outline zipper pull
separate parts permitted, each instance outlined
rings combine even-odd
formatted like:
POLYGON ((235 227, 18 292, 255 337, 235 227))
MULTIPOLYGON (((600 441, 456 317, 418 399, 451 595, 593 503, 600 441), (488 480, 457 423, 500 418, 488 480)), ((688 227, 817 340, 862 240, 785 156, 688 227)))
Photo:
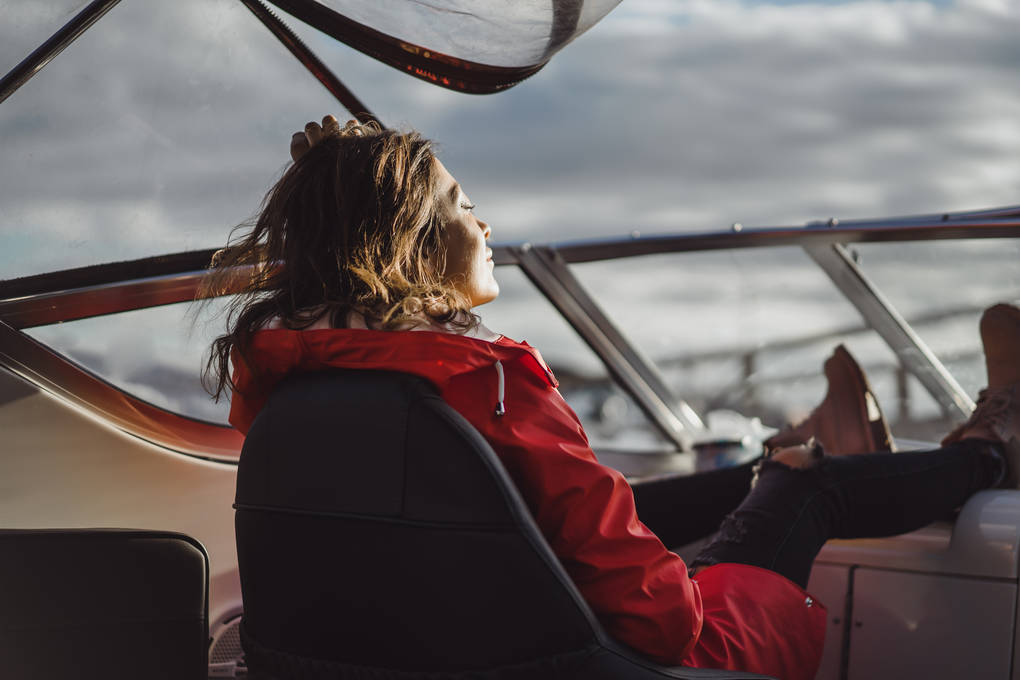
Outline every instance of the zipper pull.
POLYGON ((497 402, 495 410, 495 415, 499 417, 505 415, 506 411, 504 403, 505 395, 505 384, 504 373, 501 361, 497 360, 494 365, 497 372, 498 381, 497 384, 497 402))

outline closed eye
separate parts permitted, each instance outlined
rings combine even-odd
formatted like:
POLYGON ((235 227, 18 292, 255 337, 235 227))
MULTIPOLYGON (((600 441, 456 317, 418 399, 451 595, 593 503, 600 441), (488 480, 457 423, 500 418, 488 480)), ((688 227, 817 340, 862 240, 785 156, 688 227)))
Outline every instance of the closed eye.
POLYGON ((460 205, 461 208, 469 212, 473 210, 476 207, 475 204, 467 202, 462 202, 460 205))

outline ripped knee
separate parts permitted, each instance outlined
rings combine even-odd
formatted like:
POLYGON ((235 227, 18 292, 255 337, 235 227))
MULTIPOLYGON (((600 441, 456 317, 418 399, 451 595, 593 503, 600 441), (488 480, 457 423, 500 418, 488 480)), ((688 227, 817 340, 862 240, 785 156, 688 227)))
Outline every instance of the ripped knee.
POLYGON ((803 444, 794 446, 781 448, 774 451, 769 455, 768 459, 777 463, 782 464, 792 469, 807 469, 816 465, 821 459, 820 448, 816 445, 803 444))
POLYGON ((820 444, 812 437, 807 443, 798 445, 776 449, 771 451, 754 466, 751 488, 754 488, 763 469, 769 465, 777 464, 790 470, 807 470, 817 467, 824 457, 824 450, 820 444))

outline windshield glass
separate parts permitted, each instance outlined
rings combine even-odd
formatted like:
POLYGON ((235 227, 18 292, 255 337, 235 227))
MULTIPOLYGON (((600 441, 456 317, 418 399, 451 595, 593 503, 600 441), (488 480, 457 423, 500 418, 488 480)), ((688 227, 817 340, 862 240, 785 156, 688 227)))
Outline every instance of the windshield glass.
MULTIPOLYGON (((876 399, 896 436, 935 442, 953 427, 957 414, 941 413, 937 402, 905 368, 880 336, 865 325, 854 307, 799 247, 671 254, 588 263, 573 267, 579 278, 634 341, 661 370, 669 385, 711 424, 732 412, 754 416, 775 429, 804 420, 826 392, 823 364, 838 344, 844 344, 865 371, 876 399), (651 315, 633 301, 641 294, 656 305, 659 314, 651 315), (658 271, 656 289, 648 290, 647 271, 658 271)), ((925 340, 961 343, 974 358, 981 357, 974 318, 967 325, 949 329, 918 327, 925 340)))

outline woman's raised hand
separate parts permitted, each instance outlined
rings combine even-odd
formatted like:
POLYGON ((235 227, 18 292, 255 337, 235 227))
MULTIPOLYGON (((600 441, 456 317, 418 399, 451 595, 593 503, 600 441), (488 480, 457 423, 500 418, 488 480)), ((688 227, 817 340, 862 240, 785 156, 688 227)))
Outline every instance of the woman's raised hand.
POLYGON ((306 124, 304 130, 293 134, 290 145, 290 155, 295 162, 313 146, 326 136, 340 134, 340 126, 338 120, 332 115, 327 115, 322 120, 321 126, 313 121, 306 124))

